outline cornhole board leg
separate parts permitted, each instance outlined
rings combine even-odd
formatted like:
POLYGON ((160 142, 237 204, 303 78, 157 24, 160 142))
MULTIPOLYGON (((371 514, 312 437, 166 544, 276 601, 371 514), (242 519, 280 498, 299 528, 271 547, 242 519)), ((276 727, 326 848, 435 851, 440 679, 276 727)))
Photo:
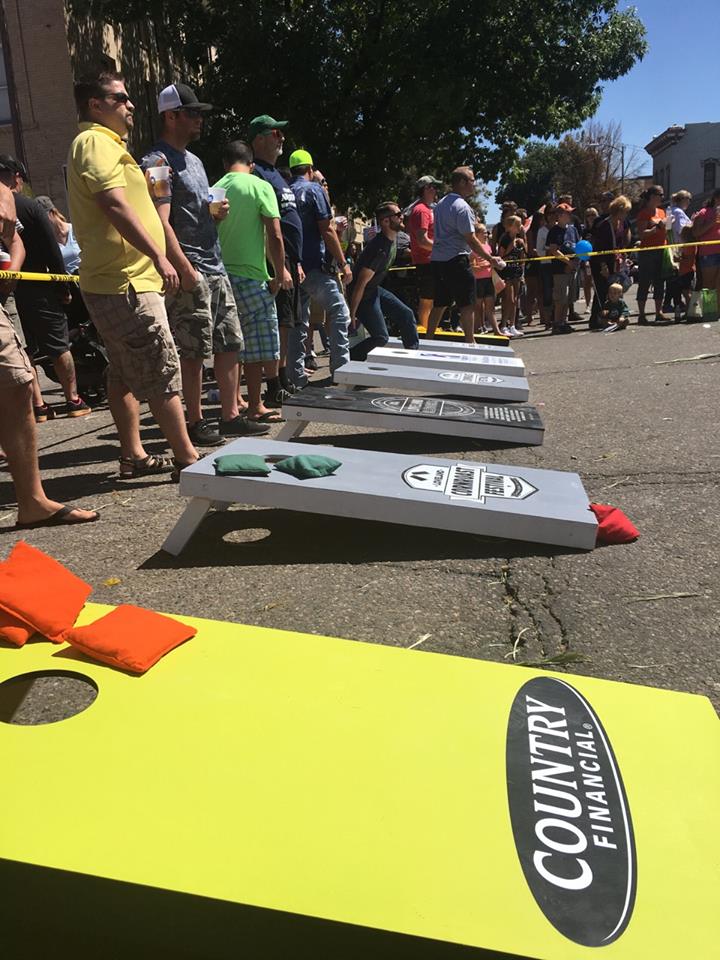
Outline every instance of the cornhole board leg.
POLYGON ((309 422, 305 420, 288 421, 280 430, 275 439, 278 441, 288 441, 297 438, 302 434, 309 424, 309 422))
POLYGON ((187 544, 209 511, 215 504, 213 500, 194 496, 187 504, 182 514, 163 544, 161 549, 174 556, 178 556, 187 544))

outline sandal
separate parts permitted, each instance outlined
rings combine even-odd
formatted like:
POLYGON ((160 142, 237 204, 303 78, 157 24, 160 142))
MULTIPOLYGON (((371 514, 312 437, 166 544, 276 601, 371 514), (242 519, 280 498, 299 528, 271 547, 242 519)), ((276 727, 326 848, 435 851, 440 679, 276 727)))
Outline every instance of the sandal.
POLYGON ((22 522, 17 522, 13 528, 17 530, 26 530, 67 525, 76 525, 98 521, 100 516, 97 511, 92 511, 90 516, 86 518, 71 518, 76 508, 65 505, 53 514, 41 520, 26 523, 22 522))
POLYGON ((172 459, 171 474, 171 483, 179 483, 181 471, 191 466, 198 462, 198 460, 183 464, 175 459, 172 459))
POLYGON ((276 410, 268 410, 267 412, 259 416, 248 416, 247 420, 252 423, 282 423, 286 422, 284 418, 280 416, 276 410))
POLYGON ((120 479, 132 479, 166 473, 172 471, 172 463, 169 458, 160 456, 149 455, 144 458, 120 457, 119 462, 120 465, 119 472, 120 479))

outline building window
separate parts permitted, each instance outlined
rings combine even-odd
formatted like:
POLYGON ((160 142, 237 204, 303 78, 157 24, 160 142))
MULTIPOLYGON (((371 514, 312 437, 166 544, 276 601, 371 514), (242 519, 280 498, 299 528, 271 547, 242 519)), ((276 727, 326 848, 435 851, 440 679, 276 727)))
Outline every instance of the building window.
POLYGON ((12 117, 6 72, 3 48, 0 46, 0 126, 12 123, 12 117))
POLYGON ((716 186, 716 171, 717 161, 713 160, 706 160, 703 165, 704 169, 704 179, 703 192, 710 192, 714 190, 716 186))

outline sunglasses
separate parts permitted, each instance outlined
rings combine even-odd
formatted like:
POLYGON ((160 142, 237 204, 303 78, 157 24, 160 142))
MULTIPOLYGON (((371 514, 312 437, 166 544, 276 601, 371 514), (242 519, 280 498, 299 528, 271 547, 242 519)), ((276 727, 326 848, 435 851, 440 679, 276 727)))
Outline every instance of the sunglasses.
POLYGON ((186 114, 187 116, 195 118, 202 117, 204 112, 201 109, 192 107, 181 107, 178 111, 186 114))
POLYGON ((103 98, 112 100, 118 104, 126 104, 131 100, 130 96, 126 93, 107 93, 103 98))

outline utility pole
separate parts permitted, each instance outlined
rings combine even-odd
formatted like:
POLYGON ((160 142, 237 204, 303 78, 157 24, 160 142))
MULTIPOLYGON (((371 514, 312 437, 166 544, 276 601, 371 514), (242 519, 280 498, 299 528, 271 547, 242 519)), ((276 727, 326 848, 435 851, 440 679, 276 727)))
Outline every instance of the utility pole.
POLYGON ((620 146, 621 152, 621 194, 625 194, 625 144, 621 142, 620 146))

